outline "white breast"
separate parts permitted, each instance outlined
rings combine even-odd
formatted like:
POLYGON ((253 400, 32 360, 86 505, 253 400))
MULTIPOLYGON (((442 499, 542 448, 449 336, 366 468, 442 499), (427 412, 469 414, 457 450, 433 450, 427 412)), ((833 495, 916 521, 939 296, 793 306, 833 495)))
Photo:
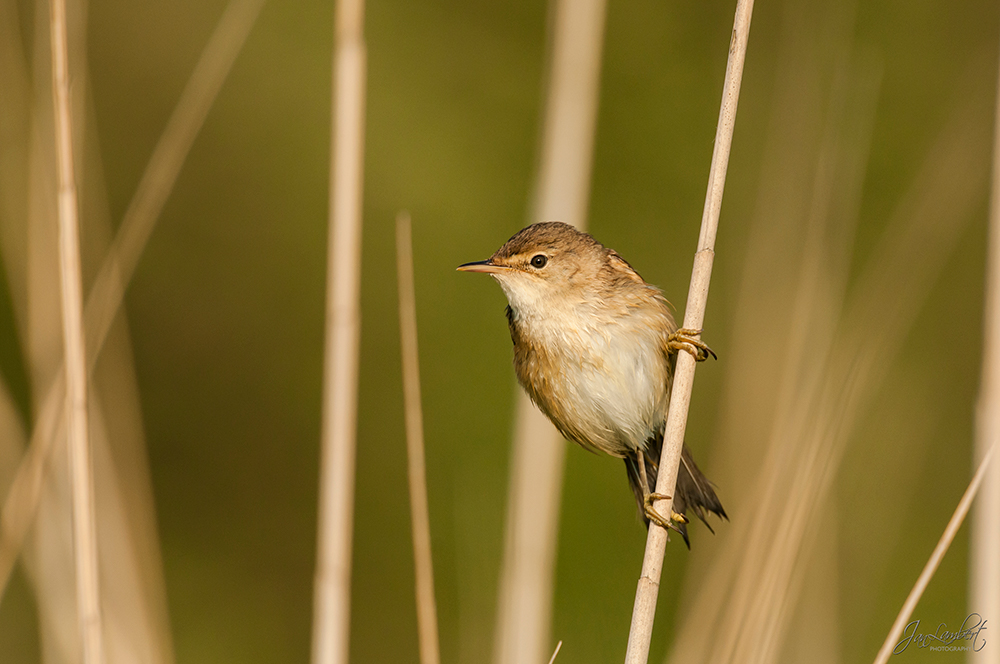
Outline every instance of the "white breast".
POLYGON ((579 427, 596 447, 614 454, 645 447, 645 441, 655 434, 665 419, 667 388, 664 362, 658 341, 652 334, 625 324, 578 328, 575 334, 566 335, 569 342, 561 347, 565 368, 555 385, 578 422, 579 427))
POLYGON ((661 325, 655 325, 635 311, 610 319, 578 306, 558 311, 547 310, 538 315, 522 301, 517 313, 535 346, 544 347, 559 370, 548 378, 553 398, 560 406, 557 410, 568 423, 555 422, 562 430, 578 432, 579 443, 619 457, 632 450, 644 448, 646 441, 657 433, 665 421, 669 370, 662 352, 661 325))

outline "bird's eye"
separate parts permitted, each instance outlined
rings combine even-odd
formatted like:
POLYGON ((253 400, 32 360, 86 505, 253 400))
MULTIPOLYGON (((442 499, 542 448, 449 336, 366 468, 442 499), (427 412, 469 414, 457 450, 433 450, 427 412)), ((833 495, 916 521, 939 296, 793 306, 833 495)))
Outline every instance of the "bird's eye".
POLYGON ((538 269, 542 268, 546 265, 548 258, 543 254, 538 254, 531 258, 530 264, 534 267, 538 269))

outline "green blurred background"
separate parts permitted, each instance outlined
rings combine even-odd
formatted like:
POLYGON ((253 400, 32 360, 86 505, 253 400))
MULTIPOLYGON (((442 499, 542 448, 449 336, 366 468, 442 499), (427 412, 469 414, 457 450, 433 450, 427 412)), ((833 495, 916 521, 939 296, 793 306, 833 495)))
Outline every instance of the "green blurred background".
MULTIPOLYGON (((287 0, 266 5, 180 175, 127 295, 127 316, 139 382, 177 662, 306 662, 309 656, 318 472, 330 123, 331 3, 287 0)), ((406 487, 394 255, 394 217, 401 208, 412 214, 430 507, 443 662, 484 662, 491 654, 515 391, 502 293, 487 279, 454 273, 458 263, 485 258, 528 220, 542 109, 547 11, 546 3, 375 0, 366 4, 365 29, 369 57, 364 196, 361 364, 351 646, 352 662, 416 662, 416 629, 406 487)), ((773 139, 782 78, 801 56, 789 44, 809 43, 820 79, 805 82, 800 93, 824 98, 845 44, 881 73, 853 267, 862 264, 954 108, 968 104, 988 155, 996 80, 1000 6, 985 0, 872 0, 839 14, 834 1, 788 0, 756 4, 705 333, 721 360, 699 368, 687 437, 709 475, 736 313, 748 251, 751 219, 762 206, 761 170, 791 145, 773 139)), ((840 646, 844 661, 870 661, 969 479, 973 408, 977 392, 987 191, 980 186, 970 219, 845 459, 844 476, 859 478, 839 485, 840 646), (870 493, 881 477, 906 476, 893 512, 870 493), (877 547, 885 573, 860 579, 851 570, 877 547), (853 591, 860 584, 874 601, 860 612, 853 591)), ((589 228, 683 309, 711 154, 735 4, 686 0, 610 1, 608 7, 589 228)), ((111 217, 120 221, 159 135, 225 3, 219 0, 144 3, 91 0, 87 30, 90 85, 111 217)), ((620 463, 569 449, 552 634, 565 642, 558 662, 621 661, 645 538, 620 463)), ((28 584, 19 572, 0 607, 0 658, 5 664, 39 661, 34 609, 28 584)), ((967 529, 963 529, 919 610, 928 622, 958 623, 965 614, 967 529)), ((678 621, 678 591, 686 565, 713 536, 695 525, 691 553, 674 545, 668 552, 651 661, 662 661, 678 621)), ((27 413, 33 409, 6 292, 0 354, 4 374, 27 413)), ((26 44, 32 44, 34 5, 16 2, 26 44)), ((959 662, 960 655, 906 652, 910 661, 959 662)), ((726 504, 734 520, 753 512, 753 505, 726 504)))

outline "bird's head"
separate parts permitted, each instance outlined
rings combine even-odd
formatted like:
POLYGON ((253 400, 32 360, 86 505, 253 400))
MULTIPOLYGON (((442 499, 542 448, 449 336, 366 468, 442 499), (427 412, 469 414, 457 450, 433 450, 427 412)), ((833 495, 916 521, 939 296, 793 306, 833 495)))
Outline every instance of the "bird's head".
POLYGON ((458 271, 487 273, 499 282, 513 309, 521 311, 549 311, 599 295, 600 290, 606 279, 607 266, 611 252, 589 235, 561 222, 536 223, 520 231, 509 240, 487 260, 465 264, 458 267, 458 271))

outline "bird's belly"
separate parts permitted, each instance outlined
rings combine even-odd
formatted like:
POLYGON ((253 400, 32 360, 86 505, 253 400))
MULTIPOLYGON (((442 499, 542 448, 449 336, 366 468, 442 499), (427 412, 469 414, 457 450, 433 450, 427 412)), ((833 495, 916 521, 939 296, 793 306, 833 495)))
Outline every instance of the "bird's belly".
POLYGON ((572 425, 561 429, 575 432, 570 437, 582 444, 620 457, 638 448, 644 448, 647 440, 657 433, 665 419, 667 391, 667 369, 665 360, 654 340, 644 343, 627 343, 624 339, 595 334, 587 343, 572 345, 576 352, 567 347, 559 364, 562 368, 552 386, 564 417, 572 425))

